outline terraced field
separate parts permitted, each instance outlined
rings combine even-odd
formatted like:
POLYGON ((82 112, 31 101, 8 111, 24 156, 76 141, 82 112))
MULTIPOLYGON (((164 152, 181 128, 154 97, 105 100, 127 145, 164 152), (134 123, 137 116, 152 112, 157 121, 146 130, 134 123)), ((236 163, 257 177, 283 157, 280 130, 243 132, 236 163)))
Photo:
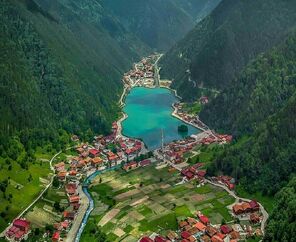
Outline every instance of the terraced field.
POLYGON ((127 173, 121 170, 106 173, 95 179, 90 189, 92 195, 95 201, 95 209, 92 214, 90 221, 92 221, 86 228, 81 241, 87 241, 91 236, 89 226, 100 226, 103 232, 107 233, 108 237, 111 241, 136 241, 140 236, 154 232, 160 233, 165 235, 168 230, 176 230, 178 225, 178 221, 189 216, 194 217, 199 210, 209 217, 212 223, 221 223, 222 220, 228 221, 232 220, 231 216, 228 211, 227 206, 233 203, 234 199, 221 189, 208 184, 199 188, 194 181, 180 185, 176 185, 181 179, 178 173, 169 173, 167 167, 158 170, 154 165, 152 166, 138 169, 127 173))

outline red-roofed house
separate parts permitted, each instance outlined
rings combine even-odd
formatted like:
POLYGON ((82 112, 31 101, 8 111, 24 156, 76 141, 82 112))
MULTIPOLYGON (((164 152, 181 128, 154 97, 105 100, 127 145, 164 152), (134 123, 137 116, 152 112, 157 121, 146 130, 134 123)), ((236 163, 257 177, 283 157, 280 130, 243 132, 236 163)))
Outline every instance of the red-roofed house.
POLYGON ((180 221, 179 223, 179 227, 182 228, 183 228, 189 224, 185 221, 180 221))
POLYGON ((184 230, 181 234, 181 237, 184 239, 188 239, 191 235, 189 232, 185 231, 184 230))
POLYGON ((149 159, 145 159, 147 160, 144 160, 140 162, 140 166, 145 167, 143 166, 147 166, 151 164, 151 161, 149 159))
POLYGON ((74 212, 64 211, 63 216, 65 219, 73 220, 75 217, 75 213, 74 212))
POLYGON ((30 229, 30 222, 24 219, 15 219, 13 222, 11 227, 6 231, 5 235, 9 241, 10 240, 20 241, 25 238, 30 229))
POLYGON ((254 213, 253 212, 250 216, 250 222, 254 224, 256 224, 260 222, 260 216, 258 214, 254 213))
POLYGON ((72 209, 77 211, 79 209, 80 205, 80 203, 78 202, 73 202, 75 203, 71 203, 71 206, 74 208, 72 209))
POLYGON ((80 198, 79 196, 75 195, 71 196, 69 198, 70 203, 75 203, 79 202, 80 198))
POLYGON ((60 180, 65 180, 67 173, 66 171, 62 171, 57 174, 59 175, 57 175, 60 180))
POLYGON ((64 171, 65 169, 65 163, 63 162, 59 162, 61 163, 56 164, 54 167, 56 171, 61 172, 59 171, 64 171))
POLYGON ((252 210, 250 204, 246 202, 244 202, 243 204, 242 202, 242 207, 244 211, 244 213, 252 212, 250 211, 252 210))
POLYGON ((220 229, 223 234, 229 234, 232 230, 229 226, 225 225, 221 225, 220 229))
POLYGON ((215 228, 211 226, 207 226, 206 231, 207 234, 211 237, 212 237, 218 232, 215 228))
POLYGON ((30 228, 30 222, 24 219, 15 219, 13 222, 13 226, 17 227, 18 228, 23 231, 28 232, 30 228))
POLYGON ((197 175, 200 177, 204 177, 206 175, 206 171, 204 170, 199 170, 201 171, 197 171, 197 175))
POLYGON ((90 149, 89 152, 89 156, 93 158, 97 156, 97 154, 98 156, 100 152, 98 151, 100 150, 95 149, 90 149))
POLYGON ((193 179, 195 175, 194 173, 189 170, 191 169, 185 168, 187 169, 183 169, 181 172, 181 174, 187 178, 189 180, 193 179))
POLYGON ((133 161, 131 162, 130 162, 124 165, 123 168, 126 172, 127 171, 137 168, 137 162, 133 161))
POLYGON ((200 231, 204 232, 206 228, 206 227, 203 223, 199 222, 198 221, 195 225, 196 228, 200 231))
POLYGON ((209 221, 208 217, 207 217, 203 215, 200 215, 198 216, 200 221, 205 225, 208 225, 210 221, 209 221))
POLYGON ((152 242, 154 241, 150 238, 146 236, 146 237, 141 238, 140 241, 141 242, 152 242))
POLYGON ((72 195, 76 194, 77 189, 77 185, 73 183, 68 183, 68 185, 67 183, 65 187, 67 194, 72 195))
POLYGON ((103 163, 103 159, 99 157, 96 157, 92 159, 92 165, 94 166, 98 166, 102 164, 103 163))
POLYGON ((61 234, 57 231, 55 232, 54 233, 52 237, 52 241, 55 242, 59 241, 60 235, 61 234))
POLYGON ((251 208, 252 211, 258 211, 260 208, 260 206, 256 200, 253 200, 249 202, 249 204, 251 208))
POLYGON ((109 152, 107 153, 108 159, 110 162, 115 161, 118 159, 118 156, 112 152, 109 152))
POLYGON ((231 183, 228 181, 225 182, 225 183, 230 190, 234 190, 235 186, 235 184, 231 183))
POLYGON ((69 171, 69 176, 75 176, 79 173, 75 170, 73 169, 69 171))
POLYGON ((163 237, 159 235, 154 238, 154 242, 166 242, 167 240, 163 237))
POLYGON ((67 221, 63 221, 62 223, 61 221, 61 225, 63 229, 67 230, 69 227, 69 222, 67 221))
POLYGON ((224 240, 219 237, 220 236, 214 235, 211 239, 212 242, 223 242, 224 240))

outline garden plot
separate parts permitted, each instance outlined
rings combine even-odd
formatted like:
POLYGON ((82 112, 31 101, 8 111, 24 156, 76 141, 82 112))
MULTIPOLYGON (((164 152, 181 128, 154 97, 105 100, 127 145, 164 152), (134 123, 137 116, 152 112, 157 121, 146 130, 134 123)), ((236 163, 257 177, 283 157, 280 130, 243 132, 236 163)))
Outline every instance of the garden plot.
POLYGON ((94 183, 90 189, 95 201, 95 209, 91 216, 97 219, 98 223, 107 234, 108 238, 114 241, 135 241, 144 234, 149 234, 153 232, 164 234, 169 230, 177 230, 177 221, 190 216, 195 218, 197 210, 201 211, 209 217, 213 223, 221 223, 221 220, 230 221, 231 217, 226 206, 233 202, 233 198, 231 197, 221 189, 208 184, 201 187, 197 187, 194 181, 180 185, 176 185, 180 180, 180 175, 176 173, 174 174, 168 172, 168 168, 157 169, 153 166, 143 168, 139 168, 133 171, 127 173, 121 170, 102 174, 100 177, 101 183, 98 184, 94 183), (108 208, 105 212, 101 207, 108 208))

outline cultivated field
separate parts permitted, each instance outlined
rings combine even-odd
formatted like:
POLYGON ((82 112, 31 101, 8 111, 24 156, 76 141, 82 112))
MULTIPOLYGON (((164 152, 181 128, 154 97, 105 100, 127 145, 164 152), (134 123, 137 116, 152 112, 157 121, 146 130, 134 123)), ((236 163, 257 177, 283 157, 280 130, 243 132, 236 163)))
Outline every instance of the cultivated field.
POLYGON ((0 183, 7 179, 8 183, 5 195, 0 191, 0 209, 1 213, 0 222, 0 232, 23 210, 36 198, 41 191, 49 182, 51 178, 49 166, 49 162, 41 160, 33 163, 29 163, 28 169, 22 169, 19 164, 15 161, 11 161, 11 169, 4 168, 4 161, 0 160, 1 167, 0 172, 0 183))
MULTIPOLYGON (((164 234, 170 229, 177 230, 177 221, 190 216, 195 217, 196 211, 199 210, 209 217, 212 223, 221 223, 222 220, 229 221, 232 219, 227 209, 227 205, 231 204, 235 201, 225 191, 211 185, 206 185, 198 188, 194 181, 186 184, 176 185, 181 179, 178 173, 169 173, 167 167, 160 169, 156 169, 154 165, 149 167, 141 168, 127 173, 123 171, 108 172, 95 179, 90 190, 95 202, 96 207, 92 214, 91 220, 95 222, 97 226, 101 226, 103 232, 107 233, 108 237, 111 241, 135 241, 144 234, 149 234, 153 232, 164 234)), ((82 241, 87 241, 89 230, 86 228, 82 241)))

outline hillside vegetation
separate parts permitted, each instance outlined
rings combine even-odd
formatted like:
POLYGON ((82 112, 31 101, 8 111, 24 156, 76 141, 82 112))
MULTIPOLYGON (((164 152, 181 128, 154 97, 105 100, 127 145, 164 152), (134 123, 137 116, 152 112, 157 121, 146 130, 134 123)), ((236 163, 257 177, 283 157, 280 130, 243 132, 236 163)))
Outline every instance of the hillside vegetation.
POLYGON ((126 29, 127 29, 133 33, 147 45, 156 50, 167 50, 171 47, 189 31, 193 28, 196 23, 202 19, 216 7, 221 0, 198 0, 200 1, 192 0, 144 0, 102 0, 101 4, 104 9, 111 11, 113 15, 117 17, 126 29))
POLYGON ((232 81, 229 88, 221 93, 201 111, 201 117, 217 129, 235 134, 236 140, 232 145, 228 146, 221 152, 217 153, 208 171, 211 174, 223 173, 234 176, 239 182, 239 187, 253 196, 275 197, 275 205, 268 224, 264 241, 292 241, 295 236, 295 207, 296 201, 295 197, 296 149, 296 63, 296 34, 293 33, 281 44, 265 54, 258 56, 236 79, 232 81))
POLYGON ((296 63, 296 34, 292 34, 284 43, 265 54, 260 56, 242 72, 240 77, 232 83, 231 88, 223 92, 202 111, 201 115, 204 119, 209 121, 213 126, 228 132, 232 132, 237 135, 235 142, 216 155, 213 162, 209 168, 209 174, 216 174, 221 172, 235 177, 240 182, 240 187, 249 193, 255 194, 260 193, 265 196, 273 196, 295 176, 296 168, 295 160, 296 156, 295 149, 296 151, 296 91, 295 87, 296 83, 296 71, 295 67, 296 63))
MULTIPOLYGON (((43 129, 41 131, 55 134, 58 127, 73 133, 80 134, 88 129, 98 132, 108 132, 110 124, 117 112, 116 103, 119 97, 121 88, 120 81, 122 73, 129 68, 133 60, 139 58, 135 49, 128 48, 117 39, 119 34, 123 39, 125 33, 117 33, 113 36, 109 35, 106 29, 102 29, 103 16, 89 20, 85 17, 81 18, 78 10, 86 8, 73 5, 69 8, 61 2, 41 1, 39 3, 48 2, 45 10, 31 0, 18 2, 10 1, 4 1, 1 5, 1 21, 3 25, 1 33, 1 87, 1 116, 5 117, 1 122, 1 135, 11 135, 18 131, 43 129)), ((83 1, 78 2, 83 6, 83 1)))
POLYGON ((106 13, 98 11, 99 7, 96 1, 64 1, 2 0, 0 4, 0 87, 0 168, 3 173, 0 179, 1 189, 0 193, 1 213, 0 224, 1 232, 10 220, 29 204, 42 188, 39 180, 40 176, 47 177, 49 170, 49 163, 37 163, 35 159, 44 158, 44 153, 51 154, 65 147, 70 142, 69 135, 75 133, 86 139, 90 138, 95 133, 109 133, 111 124, 117 116, 118 111, 117 102, 121 93, 121 77, 123 72, 129 69, 131 64, 149 49, 106 13), (16 188, 15 183, 19 183, 20 191, 16 188), (36 154, 37 149, 42 155, 36 154))
POLYGON ((294 177, 287 186, 282 189, 276 196, 276 205, 273 213, 271 214, 266 233, 266 235, 263 241, 267 242, 270 241, 293 241, 294 238, 296 238, 296 222, 295 218, 296 214, 296 206, 295 208, 296 202, 296 177, 294 177))
POLYGON ((256 57, 260 53, 268 50, 287 36, 287 35, 296 24, 296 2, 292 0, 265 0, 257 1, 235 0, 228 0, 221 2, 215 10, 195 27, 191 32, 165 55, 161 62, 163 77, 175 80, 173 85, 181 96, 188 100, 197 99, 198 87, 204 86, 214 88, 222 89, 226 88, 231 80, 236 77, 249 61, 256 57))
POLYGON ((287 104, 287 102, 296 91, 296 34, 294 33, 286 39, 283 43, 264 54, 261 54, 244 69, 237 78, 230 82, 229 87, 222 92, 208 105, 206 105, 200 114, 201 119, 212 127, 225 132, 230 132, 236 135, 250 134, 264 121, 271 115, 276 113, 287 104))

